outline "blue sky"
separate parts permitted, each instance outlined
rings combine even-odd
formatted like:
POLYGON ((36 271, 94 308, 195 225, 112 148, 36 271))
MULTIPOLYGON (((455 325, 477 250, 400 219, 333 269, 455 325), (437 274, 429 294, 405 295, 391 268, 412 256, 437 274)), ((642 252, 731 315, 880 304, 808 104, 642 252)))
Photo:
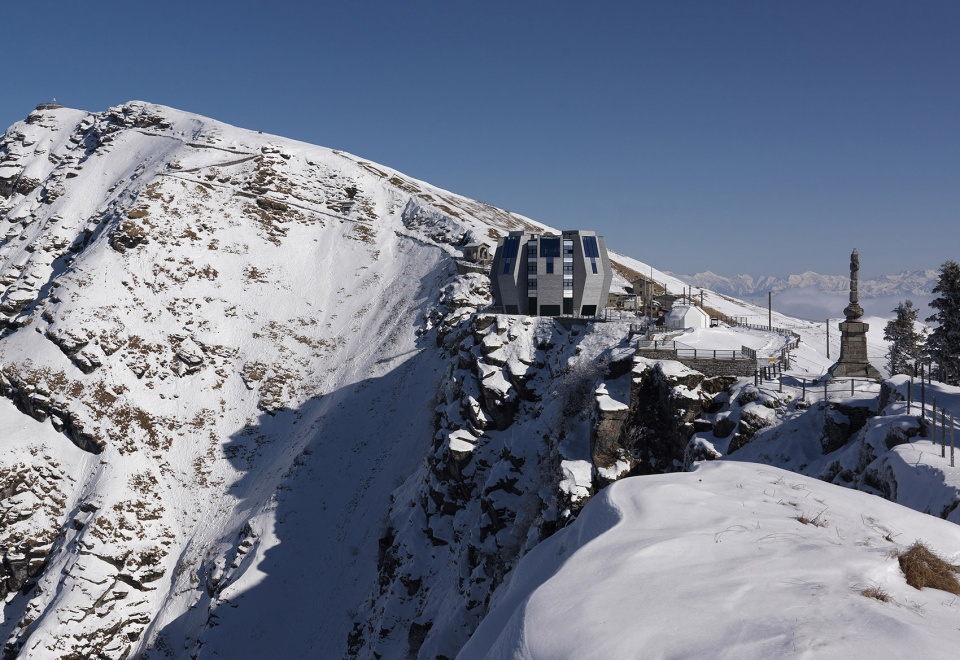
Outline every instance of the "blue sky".
POLYGON ((606 236, 608 246, 669 271, 784 275, 809 270, 842 274, 853 246, 859 248, 864 276, 937 266, 960 257, 960 3, 955 0, 754 2, 465 2, 228 2, 51 2, 4 4, 1 32, 5 74, 0 86, 0 125, 8 126, 51 97, 69 106, 98 111, 133 98, 166 104, 244 127, 346 150, 459 193, 565 228, 594 228, 606 236))

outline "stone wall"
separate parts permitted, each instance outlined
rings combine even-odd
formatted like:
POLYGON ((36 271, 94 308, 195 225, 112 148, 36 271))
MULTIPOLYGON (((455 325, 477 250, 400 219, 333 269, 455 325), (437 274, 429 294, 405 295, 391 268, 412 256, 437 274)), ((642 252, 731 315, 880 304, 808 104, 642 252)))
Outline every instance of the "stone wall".
POLYGON ((463 260, 457 259, 455 261, 458 273, 460 274, 477 273, 489 275, 491 270, 489 263, 485 264, 481 263, 473 263, 463 260))
POLYGON ((675 352, 659 350, 639 350, 636 355, 649 359, 658 360, 670 360, 678 362, 707 376, 726 376, 751 377, 755 375, 758 365, 756 359, 731 360, 677 357, 675 352))

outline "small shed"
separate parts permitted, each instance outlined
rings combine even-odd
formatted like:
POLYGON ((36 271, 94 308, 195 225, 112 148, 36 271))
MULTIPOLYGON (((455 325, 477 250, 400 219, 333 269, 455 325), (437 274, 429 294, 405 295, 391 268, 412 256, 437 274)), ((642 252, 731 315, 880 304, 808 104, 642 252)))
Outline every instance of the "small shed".
POLYGON ((486 244, 473 242, 463 247, 465 260, 478 263, 488 262, 491 258, 489 248, 486 244))
POLYGON ((666 324, 673 327, 694 328, 708 328, 710 323, 710 317, 706 312, 697 306, 692 304, 674 304, 667 316, 666 324))

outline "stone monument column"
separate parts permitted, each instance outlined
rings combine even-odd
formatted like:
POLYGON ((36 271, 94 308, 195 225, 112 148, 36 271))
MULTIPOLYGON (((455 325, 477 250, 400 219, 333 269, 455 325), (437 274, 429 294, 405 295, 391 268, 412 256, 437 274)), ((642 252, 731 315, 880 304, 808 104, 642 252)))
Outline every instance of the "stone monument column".
POLYGON ((862 321, 863 310, 858 301, 859 255, 855 248, 851 254, 850 271, 850 290, 848 306, 843 310, 846 320, 839 325, 841 332, 841 344, 839 360, 828 371, 830 377, 856 377, 882 380, 882 375, 868 362, 866 334, 870 326, 862 321))

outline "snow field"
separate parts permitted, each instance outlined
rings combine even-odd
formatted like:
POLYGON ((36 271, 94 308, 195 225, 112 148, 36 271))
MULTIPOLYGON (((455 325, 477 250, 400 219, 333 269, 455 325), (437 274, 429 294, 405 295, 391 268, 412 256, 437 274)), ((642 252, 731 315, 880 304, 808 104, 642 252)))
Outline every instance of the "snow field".
POLYGON ((955 622, 960 599, 936 590, 917 590, 906 585, 893 553, 920 539, 956 563, 960 528, 876 498, 771 467, 726 462, 706 463, 691 473, 622 479, 593 499, 572 526, 556 534, 529 553, 496 597, 493 609, 458 658, 493 658, 727 657, 731 658, 913 656, 948 657, 960 638, 955 622), (859 592, 874 585, 891 596, 890 602, 880 602, 859 592))

